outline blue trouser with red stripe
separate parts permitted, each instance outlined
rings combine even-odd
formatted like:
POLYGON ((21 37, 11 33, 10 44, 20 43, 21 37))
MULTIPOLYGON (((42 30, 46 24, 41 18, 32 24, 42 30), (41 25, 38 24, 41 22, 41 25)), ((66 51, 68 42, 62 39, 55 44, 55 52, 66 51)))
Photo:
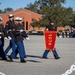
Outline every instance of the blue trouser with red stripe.
MULTIPOLYGON (((24 60, 25 53, 24 49, 24 45, 23 42, 16 42, 17 48, 18 51, 20 56, 20 60, 24 60)), ((13 52, 14 54, 9 55, 13 58, 15 58, 15 51, 13 52)))
POLYGON ((6 58, 3 47, 4 47, 4 38, 1 38, 0 41, 0 57, 5 60, 6 60, 6 58))
POLYGON ((11 48, 12 48, 12 51, 15 51, 16 49, 16 45, 13 38, 12 40, 11 38, 9 46, 7 47, 5 51, 5 55, 8 53, 11 48))
MULTIPOLYGON (((53 54, 55 59, 59 57, 58 53, 57 52, 55 48, 53 51, 52 49, 53 54)), ((43 57, 47 58, 47 56, 50 51, 51 50, 45 50, 43 54, 43 57)))

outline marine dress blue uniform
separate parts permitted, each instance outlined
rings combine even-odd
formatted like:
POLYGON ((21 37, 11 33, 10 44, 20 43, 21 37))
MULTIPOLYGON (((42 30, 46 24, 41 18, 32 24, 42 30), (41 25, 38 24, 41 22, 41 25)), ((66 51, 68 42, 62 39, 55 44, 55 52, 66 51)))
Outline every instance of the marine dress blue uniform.
POLYGON ((9 35, 12 39, 11 39, 8 47, 6 48, 5 52, 6 56, 7 54, 12 47, 12 51, 14 51, 16 48, 15 41, 14 43, 14 38, 15 38, 13 34, 13 29, 14 23, 13 16, 15 15, 12 14, 7 15, 9 16, 9 21, 6 22, 6 24, 5 28, 9 35))
MULTIPOLYGON (((17 49, 19 53, 20 58, 20 62, 21 62, 25 63, 26 61, 24 57, 25 57, 25 53, 23 41, 25 36, 27 36, 23 33, 25 32, 22 32, 21 27, 19 23, 16 23, 14 27, 14 31, 15 41, 17 48, 17 49)), ((11 55, 9 57, 11 61, 15 56, 16 55, 11 55)), ((18 22, 20 20, 18 18, 14 18, 16 19, 14 20, 18 22)))
MULTIPOLYGON (((51 21, 50 20, 50 25, 49 25, 45 28, 48 29, 50 31, 56 31, 57 30, 55 26, 53 25, 51 25, 52 22, 53 24, 53 21, 51 21)), ((56 49, 55 47, 53 51, 52 49, 52 52, 54 56, 55 59, 59 59, 60 58, 56 50, 56 49)), ((47 58, 47 56, 50 51, 51 50, 45 50, 42 57, 45 58, 47 58)))
POLYGON ((6 56, 5 55, 3 47, 4 47, 4 36, 5 34, 8 39, 8 34, 7 34, 5 29, 2 23, 2 18, 0 18, 0 56, 2 59, 3 60, 7 60, 6 56))

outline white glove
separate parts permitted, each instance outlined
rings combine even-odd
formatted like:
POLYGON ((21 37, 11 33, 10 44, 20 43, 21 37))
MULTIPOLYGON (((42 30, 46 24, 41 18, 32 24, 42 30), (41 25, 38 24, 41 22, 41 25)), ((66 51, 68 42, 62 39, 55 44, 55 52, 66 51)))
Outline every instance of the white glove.
POLYGON ((1 35, 0 38, 1 40, 1 35))
POLYGON ((8 38, 10 41, 12 39, 9 35, 8 38))
POLYGON ((6 40, 9 38, 5 37, 5 41, 6 40))
POLYGON ((26 36, 26 40, 29 40, 31 38, 27 37, 26 36))
POLYGON ((21 29, 20 32, 23 32, 23 29, 21 29))

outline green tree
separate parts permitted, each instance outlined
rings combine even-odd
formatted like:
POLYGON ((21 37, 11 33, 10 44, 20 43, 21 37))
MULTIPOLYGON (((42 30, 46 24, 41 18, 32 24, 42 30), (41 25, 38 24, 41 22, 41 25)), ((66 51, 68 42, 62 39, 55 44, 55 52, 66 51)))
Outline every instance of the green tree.
POLYGON ((73 17, 70 17, 68 24, 72 27, 74 27, 75 29, 75 11, 72 16, 73 17))
POLYGON ((13 11, 13 9, 8 7, 9 8, 5 8, 3 12, 3 13, 7 13, 8 12, 13 11))
POLYGON ((0 14, 4 13, 3 12, 0 8, 0 14))
POLYGON ((31 3, 26 6, 28 7, 25 7, 25 9, 30 10, 34 12, 39 13, 38 6, 35 0, 34 4, 31 3))
POLYGON ((41 21, 34 21, 33 23, 35 27, 36 25, 39 26, 45 26, 49 23, 49 19, 53 19, 56 26, 63 26, 68 25, 75 26, 74 20, 75 20, 74 14, 75 16, 75 14, 72 8, 66 8, 62 6, 62 3, 65 3, 66 0, 37 0, 37 2, 36 0, 34 4, 30 4, 27 8, 28 9, 35 12, 39 13, 43 15, 42 17, 43 18, 39 20, 41 21), (69 20, 72 19, 72 21, 69 20))

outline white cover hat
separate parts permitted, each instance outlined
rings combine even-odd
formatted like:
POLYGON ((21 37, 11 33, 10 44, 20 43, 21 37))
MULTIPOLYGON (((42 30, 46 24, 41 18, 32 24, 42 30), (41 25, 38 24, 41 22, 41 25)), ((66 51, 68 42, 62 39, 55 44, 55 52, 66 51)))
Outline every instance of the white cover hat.
POLYGON ((19 17, 15 17, 14 20, 17 21, 22 21, 23 19, 19 17))
POLYGON ((15 17, 14 19, 15 21, 19 21, 19 17, 15 17))
POLYGON ((22 21, 24 19, 20 18, 19 17, 19 21, 22 21))
POLYGON ((8 18, 14 17, 14 15, 12 14, 7 15, 10 17, 8 18))

